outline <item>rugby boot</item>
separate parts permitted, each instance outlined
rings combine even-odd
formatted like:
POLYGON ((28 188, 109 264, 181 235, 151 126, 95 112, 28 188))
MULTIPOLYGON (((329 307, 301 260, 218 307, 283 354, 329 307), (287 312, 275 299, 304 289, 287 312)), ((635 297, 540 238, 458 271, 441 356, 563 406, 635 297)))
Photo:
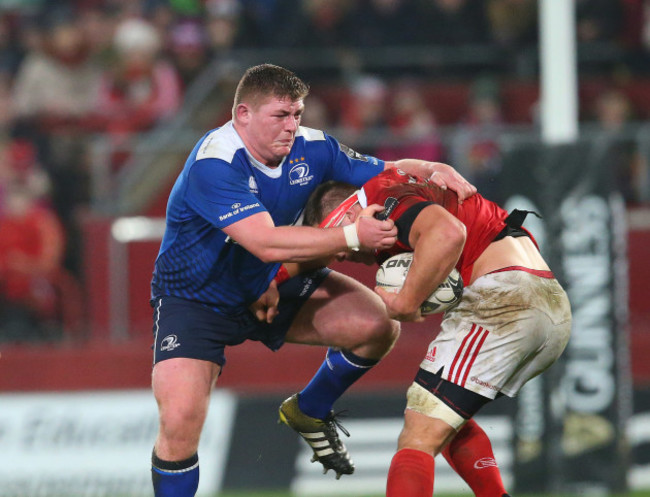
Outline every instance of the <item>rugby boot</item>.
POLYGON ((324 419, 319 419, 308 416, 300 410, 298 402, 298 394, 294 394, 283 402, 279 409, 279 421, 285 424, 300 434, 312 449, 314 453, 312 462, 318 461, 323 465, 324 473, 331 469, 335 471, 337 480, 344 474, 352 474, 355 468, 348 452, 338 435, 337 427, 349 438, 349 433, 338 421, 333 411, 324 419))

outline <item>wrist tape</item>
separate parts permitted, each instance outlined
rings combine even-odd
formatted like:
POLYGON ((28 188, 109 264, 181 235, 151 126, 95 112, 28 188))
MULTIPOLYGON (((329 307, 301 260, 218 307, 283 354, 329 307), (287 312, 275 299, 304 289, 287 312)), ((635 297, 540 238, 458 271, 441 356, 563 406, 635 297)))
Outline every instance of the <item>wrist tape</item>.
POLYGON ((344 227, 343 230, 346 242, 349 249, 357 252, 360 248, 360 241, 358 237, 356 226, 355 224, 351 224, 344 227))

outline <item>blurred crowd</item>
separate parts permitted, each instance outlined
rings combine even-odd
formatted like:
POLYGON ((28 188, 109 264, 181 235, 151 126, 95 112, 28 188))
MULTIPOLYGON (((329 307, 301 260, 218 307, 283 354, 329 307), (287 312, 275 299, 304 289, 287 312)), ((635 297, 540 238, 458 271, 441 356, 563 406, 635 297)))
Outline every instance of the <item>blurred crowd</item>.
MULTIPOLYGON (((347 48, 488 46, 511 54, 533 49, 537 43, 537 0, 0 0, 0 297, 0 340, 57 339, 62 335, 61 322, 79 323, 81 264, 79 213, 90 206, 91 141, 99 135, 111 143, 110 168, 119 169, 129 159, 128 145, 134 136, 175 117, 191 84, 212 60, 244 48, 347 48)), ((438 118, 426 103, 418 76, 393 78, 385 74, 360 74, 346 81, 346 98, 336 100, 336 108, 315 91, 308 102, 305 123, 314 127, 339 129, 350 145, 388 160, 408 156, 452 162, 489 197, 500 167, 499 135, 505 123, 498 81, 509 74, 472 78, 467 106, 458 113, 452 141, 442 139, 438 118)), ((642 0, 576 0, 579 47, 611 47, 618 56, 597 67, 611 77, 648 75, 650 39, 650 5, 642 0)), ((634 117, 628 96, 614 89, 599 97, 590 117, 615 133, 634 117)), ((639 157, 626 157, 620 180, 628 202, 639 202, 634 179, 644 170, 639 157)), ((230 93, 223 108, 211 110, 214 125, 229 112, 230 93)), ((309 73, 318 88, 317 74, 309 73)))

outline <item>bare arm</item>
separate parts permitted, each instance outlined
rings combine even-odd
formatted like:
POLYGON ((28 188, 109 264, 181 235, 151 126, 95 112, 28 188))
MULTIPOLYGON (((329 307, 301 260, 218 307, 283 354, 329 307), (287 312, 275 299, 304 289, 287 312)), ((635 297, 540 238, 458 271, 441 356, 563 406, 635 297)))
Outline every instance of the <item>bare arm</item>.
MULTIPOLYGON (((227 227, 223 231, 247 250, 265 262, 300 262, 329 256, 350 249, 343 228, 330 228, 326 229, 303 226, 275 226, 271 217, 266 211, 252 215, 227 227)), ((392 220, 378 220, 373 217, 374 213, 382 210, 382 206, 374 205, 365 209, 355 222, 356 231, 361 247, 371 250, 389 248, 395 243, 397 231, 392 220)))
POLYGON ((388 309, 390 316, 400 320, 420 320, 419 306, 438 286, 448 275, 457 262, 463 249, 466 236, 465 226, 457 219, 442 207, 438 205, 430 205, 421 211, 413 223, 409 236, 409 243, 414 249, 413 261, 401 290, 397 294, 387 292, 380 288, 376 289, 377 293, 382 297, 388 309))
POLYGON ((477 192, 476 187, 470 183, 452 167, 446 164, 438 162, 431 162, 418 159, 402 159, 395 162, 386 162, 385 168, 396 167, 412 175, 427 178, 435 184, 443 188, 448 188, 456 193, 458 197, 459 203, 473 195, 477 192))

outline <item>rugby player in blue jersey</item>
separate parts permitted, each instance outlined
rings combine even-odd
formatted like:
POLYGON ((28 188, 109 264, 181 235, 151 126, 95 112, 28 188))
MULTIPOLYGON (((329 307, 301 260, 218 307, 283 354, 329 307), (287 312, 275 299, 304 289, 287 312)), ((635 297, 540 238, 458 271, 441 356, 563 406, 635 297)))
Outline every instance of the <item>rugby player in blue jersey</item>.
POLYGON ((352 226, 345 228, 323 229, 296 225, 307 199, 318 185, 331 179, 359 185, 395 164, 409 173, 432 178, 435 183, 456 191, 462 201, 476 190, 448 165, 407 158, 390 164, 352 151, 322 131, 299 126, 309 87, 290 71, 267 63, 247 70, 238 85, 234 99, 233 120, 203 136, 191 152, 170 194, 166 216, 166 229, 156 262, 152 282, 152 304, 154 308, 154 349, 152 385, 159 411, 159 429, 152 456, 152 478, 156 497, 188 497, 196 494, 199 476, 197 449, 211 391, 226 361, 224 348, 254 339, 276 351, 284 342, 329 346, 325 362, 305 389, 285 401, 280 408, 280 419, 301 434, 314 450, 314 459, 339 475, 353 473, 354 466, 338 435, 332 407, 345 390, 388 353, 400 333, 398 323, 390 319, 380 298, 365 286, 348 277, 321 267, 286 279, 279 261, 303 262, 331 256, 345 249, 386 249, 394 244, 397 232, 393 222, 373 218, 381 206, 369 206, 352 226), (270 288, 275 288, 278 278, 287 280, 278 288, 281 297, 277 314, 260 320, 248 308, 270 288))

